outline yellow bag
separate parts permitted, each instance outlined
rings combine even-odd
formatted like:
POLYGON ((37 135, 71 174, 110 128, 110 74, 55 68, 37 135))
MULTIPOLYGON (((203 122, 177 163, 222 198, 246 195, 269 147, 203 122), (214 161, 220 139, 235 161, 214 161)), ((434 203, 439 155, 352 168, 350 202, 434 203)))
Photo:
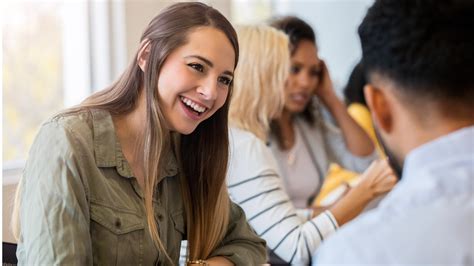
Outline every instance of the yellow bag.
POLYGON ((346 188, 346 184, 352 187, 358 183, 360 179, 359 174, 348 170, 343 168, 335 163, 331 163, 326 177, 322 187, 319 193, 316 198, 313 202, 313 206, 326 206, 331 204, 335 201, 344 193, 346 188))

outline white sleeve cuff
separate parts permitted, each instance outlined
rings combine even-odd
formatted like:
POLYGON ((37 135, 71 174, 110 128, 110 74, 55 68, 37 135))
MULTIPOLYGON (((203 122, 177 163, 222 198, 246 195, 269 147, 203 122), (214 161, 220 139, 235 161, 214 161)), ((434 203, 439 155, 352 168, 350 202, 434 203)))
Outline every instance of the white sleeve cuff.
POLYGON ((324 211, 324 213, 332 223, 334 227, 334 230, 336 230, 340 227, 339 226, 335 218, 332 213, 329 210, 325 210, 327 211, 324 211))
POLYGON ((326 210, 311 220, 310 221, 314 226, 314 230, 318 232, 317 233, 322 241, 328 237, 332 234, 338 229, 338 225, 334 218, 334 217, 330 211, 326 210))

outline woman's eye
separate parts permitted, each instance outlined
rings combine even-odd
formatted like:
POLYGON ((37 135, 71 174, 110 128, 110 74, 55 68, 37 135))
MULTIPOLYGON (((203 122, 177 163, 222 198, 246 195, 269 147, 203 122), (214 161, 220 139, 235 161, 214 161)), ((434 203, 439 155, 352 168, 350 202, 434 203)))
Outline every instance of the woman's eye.
POLYGON ((220 83, 225 85, 228 86, 231 84, 232 80, 230 78, 226 77, 220 77, 218 80, 220 83))
POLYGON ((189 66, 197 71, 202 72, 204 71, 204 66, 198 63, 191 63, 187 65, 189 66))
POLYGON ((312 76, 319 77, 321 74, 321 70, 317 69, 319 70, 312 70, 311 73, 312 76))
POLYGON ((301 68, 297 66, 292 66, 290 69, 290 73, 295 74, 299 73, 299 72, 301 68))

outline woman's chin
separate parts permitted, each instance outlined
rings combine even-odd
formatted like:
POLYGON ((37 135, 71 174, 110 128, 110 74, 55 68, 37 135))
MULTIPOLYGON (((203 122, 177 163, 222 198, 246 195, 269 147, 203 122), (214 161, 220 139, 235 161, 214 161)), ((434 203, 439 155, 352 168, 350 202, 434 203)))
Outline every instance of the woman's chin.
POLYGON ((296 104, 290 104, 285 106, 285 110, 289 112, 289 113, 296 114, 302 113, 305 109, 306 105, 296 104))
POLYGON ((193 133, 199 124, 195 124, 197 125, 181 125, 173 127, 168 127, 168 128, 170 131, 185 135, 189 135, 189 134, 193 133))
POLYGON ((197 127, 193 127, 191 128, 186 128, 178 129, 177 132, 184 135, 188 135, 194 132, 196 128, 197 127))

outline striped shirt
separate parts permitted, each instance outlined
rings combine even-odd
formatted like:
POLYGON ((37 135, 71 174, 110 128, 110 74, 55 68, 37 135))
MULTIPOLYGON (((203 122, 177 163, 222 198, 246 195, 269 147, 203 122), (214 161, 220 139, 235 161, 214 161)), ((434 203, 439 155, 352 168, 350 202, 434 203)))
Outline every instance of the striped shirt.
POLYGON ((294 264, 308 264, 312 256, 323 240, 337 230, 338 226, 332 214, 326 211, 311 219, 311 211, 302 212, 297 210, 291 202, 280 177, 277 164, 270 150, 263 141, 259 139, 252 133, 231 127, 230 133, 231 155, 227 180, 228 189, 232 200, 238 204, 244 211, 250 224, 260 237, 266 240, 268 248, 286 262, 294 264))

